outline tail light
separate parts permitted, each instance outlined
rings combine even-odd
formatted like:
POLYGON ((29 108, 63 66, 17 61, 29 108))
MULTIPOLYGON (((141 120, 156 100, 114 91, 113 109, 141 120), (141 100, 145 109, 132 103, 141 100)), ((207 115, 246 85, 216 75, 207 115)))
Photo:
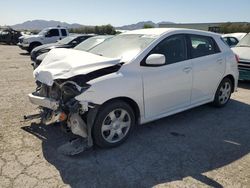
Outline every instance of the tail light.
POLYGON ((236 53, 235 56, 237 63, 239 63, 240 59, 238 55, 236 53))

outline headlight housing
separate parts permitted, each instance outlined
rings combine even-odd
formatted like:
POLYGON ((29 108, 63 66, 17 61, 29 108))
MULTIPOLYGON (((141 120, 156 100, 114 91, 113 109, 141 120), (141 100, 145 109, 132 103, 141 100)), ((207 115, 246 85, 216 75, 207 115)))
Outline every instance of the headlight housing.
POLYGON ((78 84, 73 81, 66 81, 59 85, 61 92, 61 96, 63 101, 66 102, 75 97, 79 95, 85 91, 91 86, 87 84, 83 87, 79 86, 78 84))

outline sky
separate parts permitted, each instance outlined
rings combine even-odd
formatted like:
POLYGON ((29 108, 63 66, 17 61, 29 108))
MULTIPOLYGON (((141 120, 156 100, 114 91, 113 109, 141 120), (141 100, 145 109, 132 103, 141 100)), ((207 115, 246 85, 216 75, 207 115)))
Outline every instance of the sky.
POLYGON ((168 21, 179 23, 190 23, 213 22, 227 22, 242 21, 250 22, 250 0, 199 0, 119 0, 50 0, 2 0, 0 8, 0 25, 11 25, 23 22, 29 20, 41 19, 48 20, 64 21, 70 23, 77 23, 85 25, 94 25, 111 24, 114 26, 119 26, 136 23, 140 21, 146 21, 150 20, 155 22, 168 21))

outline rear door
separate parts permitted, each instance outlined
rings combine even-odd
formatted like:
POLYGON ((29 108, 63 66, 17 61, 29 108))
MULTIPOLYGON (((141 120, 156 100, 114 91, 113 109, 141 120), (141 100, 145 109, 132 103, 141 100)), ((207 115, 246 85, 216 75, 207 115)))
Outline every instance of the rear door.
POLYGON ((225 65, 225 60, 218 46, 213 38, 208 36, 194 35, 188 35, 189 37, 190 58, 192 59, 193 69, 193 84, 192 89, 191 104, 195 104, 204 101, 211 100, 213 97, 215 91, 224 74, 226 63, 225 65))
POLYGON ((167 38, 158 44, 145 58, 145 59, 151 54, 161 54, 165 55, 166 59, 166 64, 161 66, 149 66, 145 64, 145 60, 142 61, 141 66, 143 79, 144 95, 145 115, 148 119, 163 115, 169 112, 177 110, 186 107, 190 105, 191 90, 192 84, 192 66, 191 61, 187 59, 186 35, 179 35, 174 35, 167 38))
POLYGON ((61 39, 65 38, 68 34, 66 29, 60 29, 61 33, 61 39))

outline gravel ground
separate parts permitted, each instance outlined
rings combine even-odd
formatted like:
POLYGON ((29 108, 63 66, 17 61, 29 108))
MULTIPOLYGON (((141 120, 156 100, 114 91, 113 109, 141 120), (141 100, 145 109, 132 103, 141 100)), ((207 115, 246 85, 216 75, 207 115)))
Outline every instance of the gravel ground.
POLYGON ((0 110, 0 171, 0 187, 124 187, 230 187, 234 188, 241 187, 250 187, 250 83, 240 83, 238 92, 232 95, 232 100, 225 108, 219 109, 206 105, 166 118, 142 126, 138 126, 127 142, 119 147, 107 150, 95 148, 89 151, 73 157, 63 156, 56 151, 57 147, 68 140, 70 136, 62 132, 59 126, 46 126, 40 125, 35 122, 23 122, 22 116, 36 112, 36 107, 28 103, 27 94, 35 89, 29 55, 15 46, 0 45, 0 97, 1 101, 0 110))

